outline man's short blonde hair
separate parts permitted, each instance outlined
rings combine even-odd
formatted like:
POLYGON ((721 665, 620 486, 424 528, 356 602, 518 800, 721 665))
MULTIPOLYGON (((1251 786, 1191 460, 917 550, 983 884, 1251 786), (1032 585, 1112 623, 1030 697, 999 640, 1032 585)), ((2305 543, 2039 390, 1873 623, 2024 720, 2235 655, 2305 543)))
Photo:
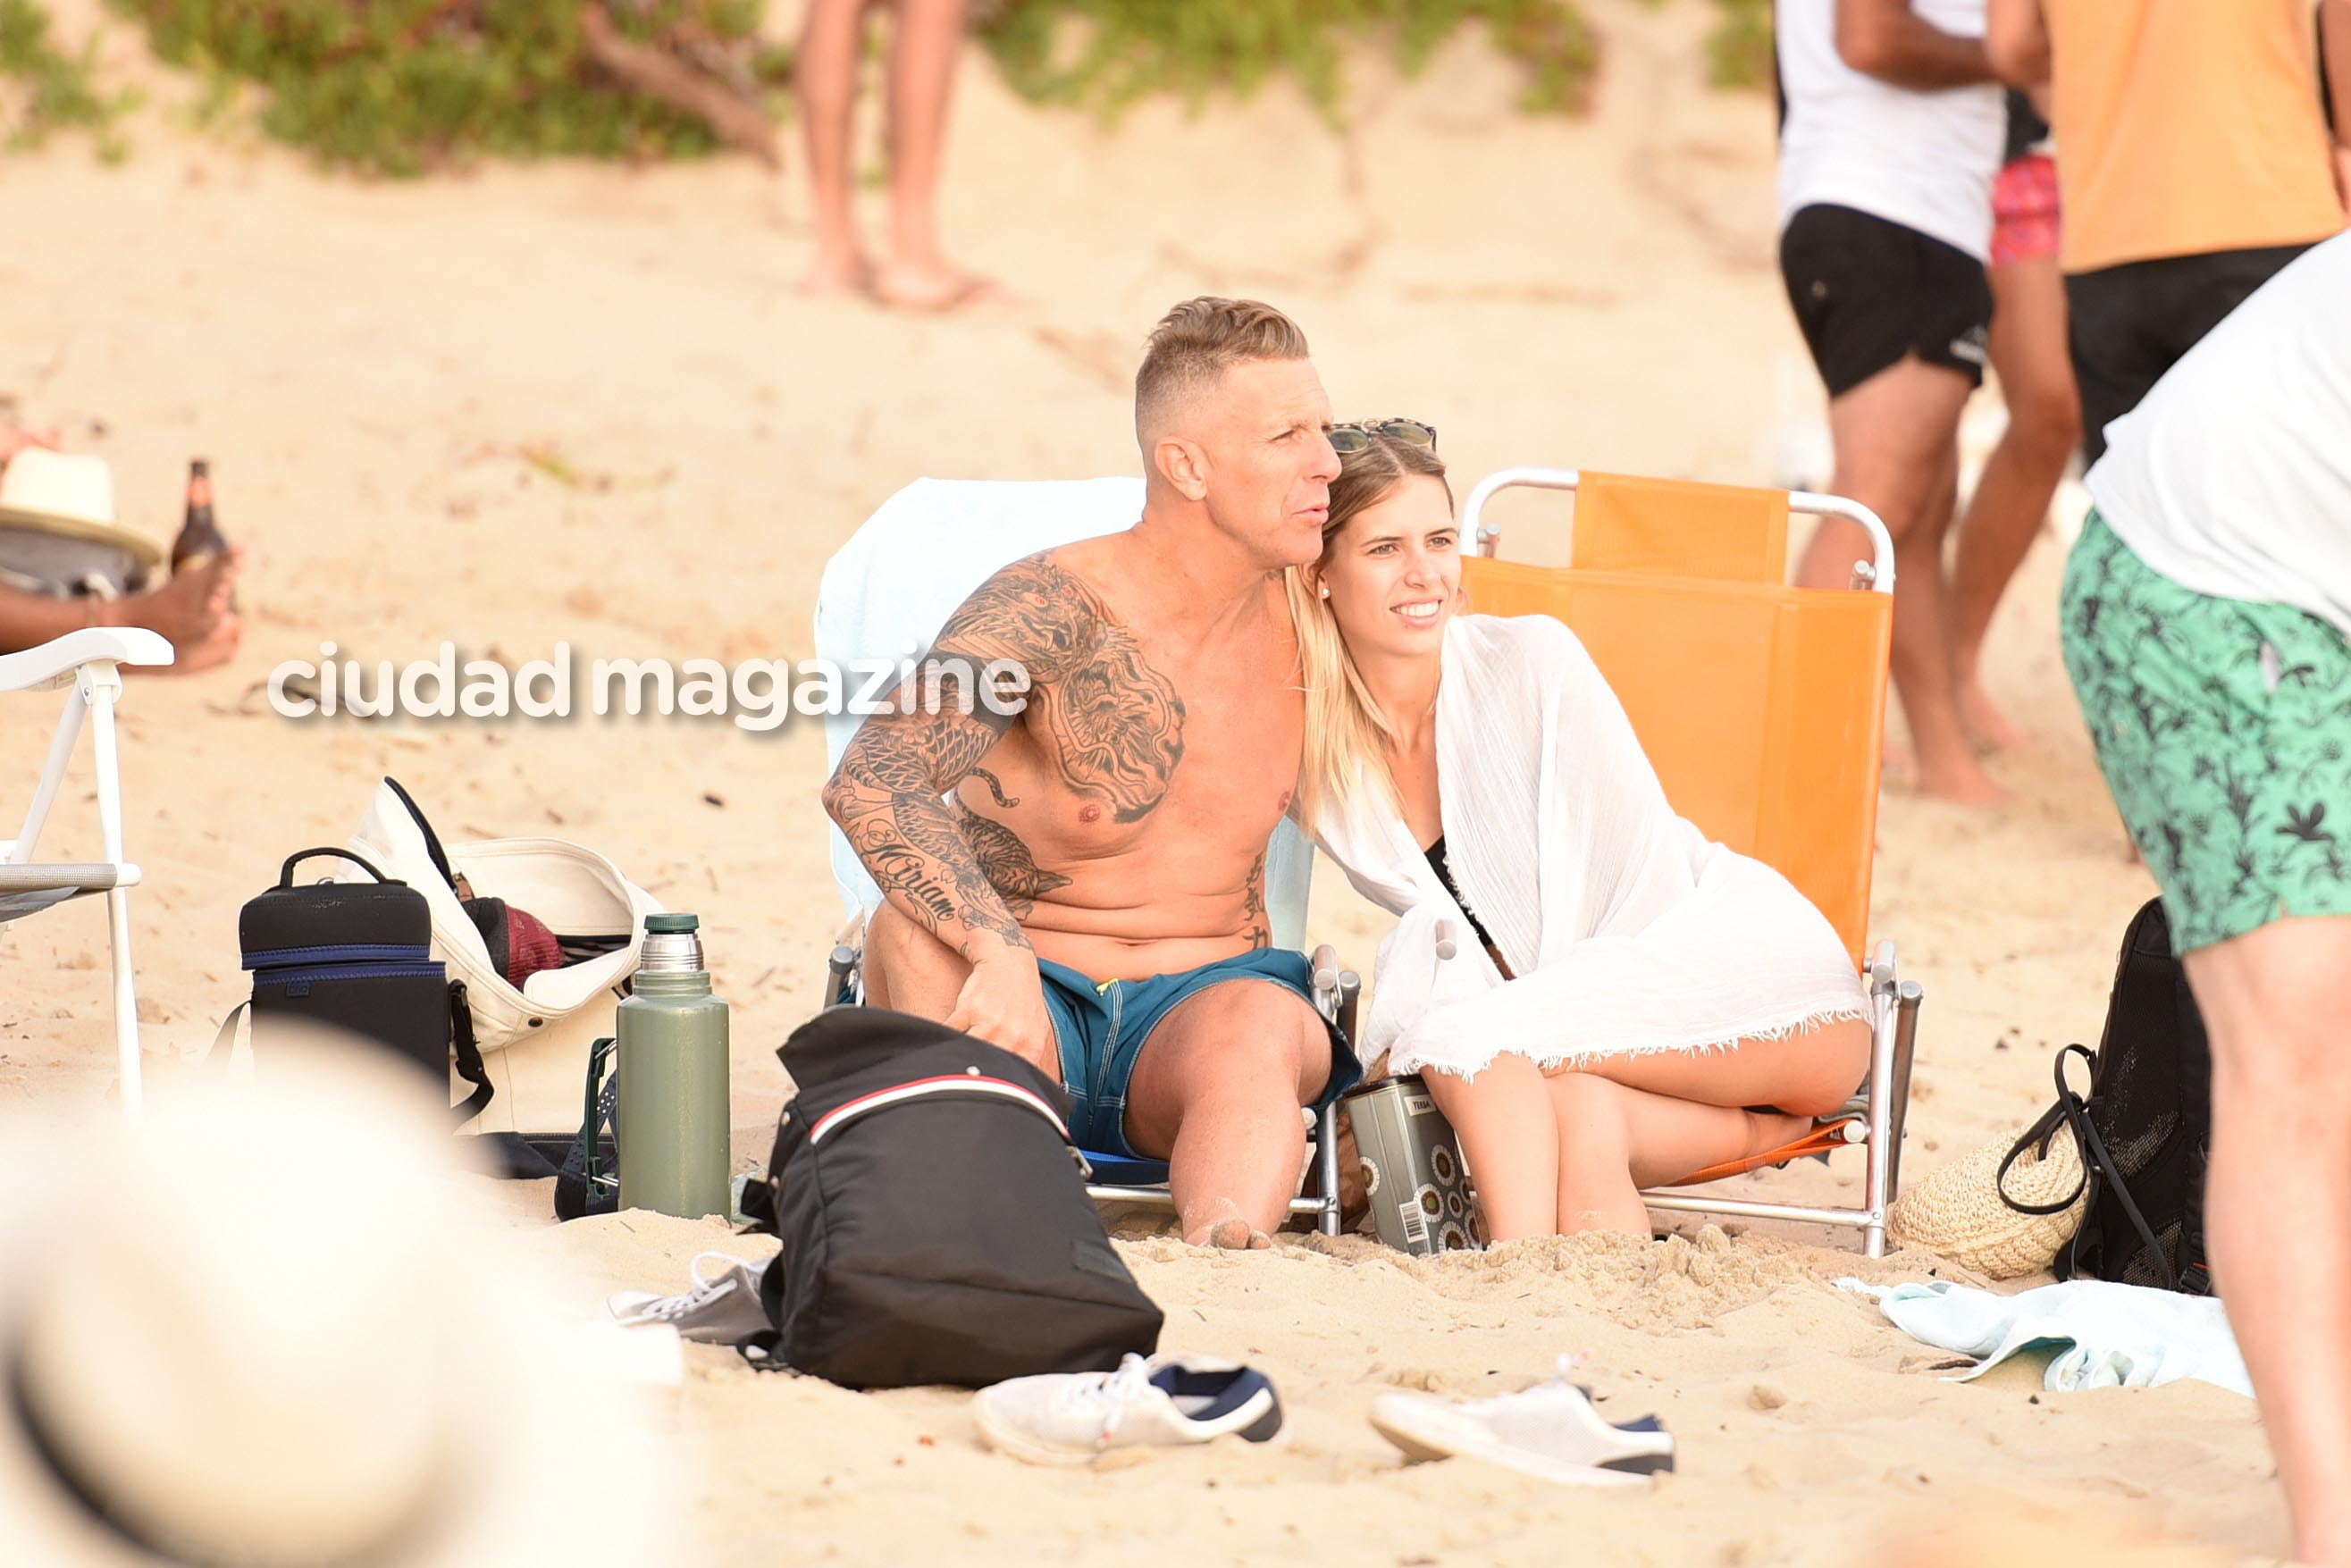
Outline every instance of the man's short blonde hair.
POLYGON ((1151 334, 1135 381, 1135 417, 1138 438, 1147 448, 1160 430, 1166 412, 1188 396, 1212 386, 1230 367, 1265 360, 1302 360, 1310 355, 1305 334, 1290 319, 1271 306, 1254 300, 1201 297, 1178 303, 1164 316, 1151 334))

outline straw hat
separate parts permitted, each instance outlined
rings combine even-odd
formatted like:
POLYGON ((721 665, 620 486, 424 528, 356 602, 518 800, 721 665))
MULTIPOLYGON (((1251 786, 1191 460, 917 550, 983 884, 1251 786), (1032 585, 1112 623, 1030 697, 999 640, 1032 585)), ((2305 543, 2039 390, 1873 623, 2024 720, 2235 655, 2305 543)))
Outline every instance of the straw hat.
POLYGON ((440 1564, 616 1560, 651 1544, 660 1478, 620 1392, 576 1360, 577 1343, 538 1299, 519 1234, 497 1235, 453 1172, 450 1134, 403 1064, 336 1047, 275 1053, 250 1084, 214 1083, 151 1099, 146 1129, 132 1134, 111 1111, 100 1125, 0 1128, 0 1561, 112 1567, 155 1563, 440 1564))
MULTIPOLYGON (((1901 1242, 1929 1250, 1997 1281, 2046 1270, 2077 1230, 2088 1200, 2087 1192, 2064 1210, 2049 1215, 2022 1214, 2001 1200, 1998 1172, 2017 1136, 2012 1134, 1986 1144, 1939 1168, 1899 1195, 1890 1211, 1888 1228, 1901 1242)), ((2075 1188, 2083 1174, 2078 1150, 2071 1133, 2061 1126, 2043 1158, 2029 1147, 2010 1168, 2004 1186, 2008 1194, 2019 1201, 2039 1205, 2057 1202, 2075 1188)))
POLYGON ((162 564, 166 552, 155 540, 116 521, 112 474, 105 459, 92 455, 60 453, 39 447, 27 447, 16 454, 0 471, 0 527, 19 527, 109 545, 129 552, 150 571, 162 564))

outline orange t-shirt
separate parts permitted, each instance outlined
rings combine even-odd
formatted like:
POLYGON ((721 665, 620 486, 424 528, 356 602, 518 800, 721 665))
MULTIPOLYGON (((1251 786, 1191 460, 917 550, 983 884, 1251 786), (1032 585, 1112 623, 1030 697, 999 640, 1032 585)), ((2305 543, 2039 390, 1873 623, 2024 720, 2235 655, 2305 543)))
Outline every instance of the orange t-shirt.
POLYGON ((2334 188, 2318 77, 2315 0, 2042 0, 2053 49, 2053 116, 2063 211, 2062 265, 2069 274, 2162 256, 2313 242, 2344 229, 2346 214, 2334 188))

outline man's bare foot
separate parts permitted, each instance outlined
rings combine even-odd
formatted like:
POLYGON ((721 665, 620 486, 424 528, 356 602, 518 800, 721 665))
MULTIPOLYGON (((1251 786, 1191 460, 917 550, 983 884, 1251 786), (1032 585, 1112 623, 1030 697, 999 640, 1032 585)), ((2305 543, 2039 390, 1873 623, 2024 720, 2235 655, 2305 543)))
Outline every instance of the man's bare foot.
POLYGON ((1017 302, 1014 296, 1000 284, 983 276, 967 273, 942 264, 924 265, 893 262, 873 274, 870 290, 878 301, 893 308, 942 313, 974 307, 1000 307, 1017 302))
POLYGON ((175 663, 161 673, 190 674, 218 666, 234 655, 241 639, 242 621, 229 606, 242 560, 242 551, 233 549, 228 555, 175 574, 163 587, 123 599, 112 608, 120 623, 151 628, 173 644, 175 663))
POLYGON ((1271 1245, 1270 1237, 1254 1227, 1239 1211, 1238 1205, 1230 1198, 1219 1197, 1185 1211, 1180 1217, 1186 1227, 1184 1237, 1186 1244, 1238 1250, 1267 1248, 1271 1245))
POLYGON ((1208 1227, 1204 1232, 1186 1239, 1188 1244, 1234 1250, 1262 1249, 1271 1248, 1271 1239, 1267 1234, 1253 1228, 1244 1219, 1230 1218, 1208 1227))
POLYGON ((798 292, 803 297, 814 298, 844 296, 863 291, 871 286, 872 267, 864 256, 852 250, 840 253, 820 253, 799 285, 798 292))
POLYGON ((1965 676, 1959 683, 1958 695, 1962 721, 1980 749, 1991 752, 2011 750, 2028 745, 2030 738, 1996 704, 1975 676, 1965 676))
POLYGON ((1931 768, 1921 763, 1917 773, 1913 793, 1972 807, 1991 808, 2010 804, 2013 796, 1984 772, 1971 756, 1956 762, 1931 768))

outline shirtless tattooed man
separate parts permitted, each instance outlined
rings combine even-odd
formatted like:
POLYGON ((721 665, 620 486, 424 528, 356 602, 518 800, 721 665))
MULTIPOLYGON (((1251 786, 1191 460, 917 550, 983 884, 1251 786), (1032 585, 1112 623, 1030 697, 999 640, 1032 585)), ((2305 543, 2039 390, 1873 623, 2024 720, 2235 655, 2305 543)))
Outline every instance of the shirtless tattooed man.
POLYGON ((1155 328, 1135 382, 1135 423, 1147 476, 1144 516, 1131 529, 1020 559, 994 574, 946 622, 933 656, 1017 662, 1032 683, 1018 716, 908 704, 864 723, 825 789, 825 805, 885 894, 865 937, 866 998, 992 1040, 1060 1079, 1076 1103, 1072 1131, 1085 1147, 1165 1159, 1186 1239, 1230 1247, 1268 1245, 1303 1166, 1302 1105, 1323 1105, 1360 1076, 1353 1054, 1313 1009, 1306 958, 1269 946, 1263 852, 1296 786, 1304 722, 1299 659, 1280 572, 1319 558, 1330 483, 1339 473, 1329 404, 1298 327, 1267 305, 1204 297, 1176 307, 1155 328))

